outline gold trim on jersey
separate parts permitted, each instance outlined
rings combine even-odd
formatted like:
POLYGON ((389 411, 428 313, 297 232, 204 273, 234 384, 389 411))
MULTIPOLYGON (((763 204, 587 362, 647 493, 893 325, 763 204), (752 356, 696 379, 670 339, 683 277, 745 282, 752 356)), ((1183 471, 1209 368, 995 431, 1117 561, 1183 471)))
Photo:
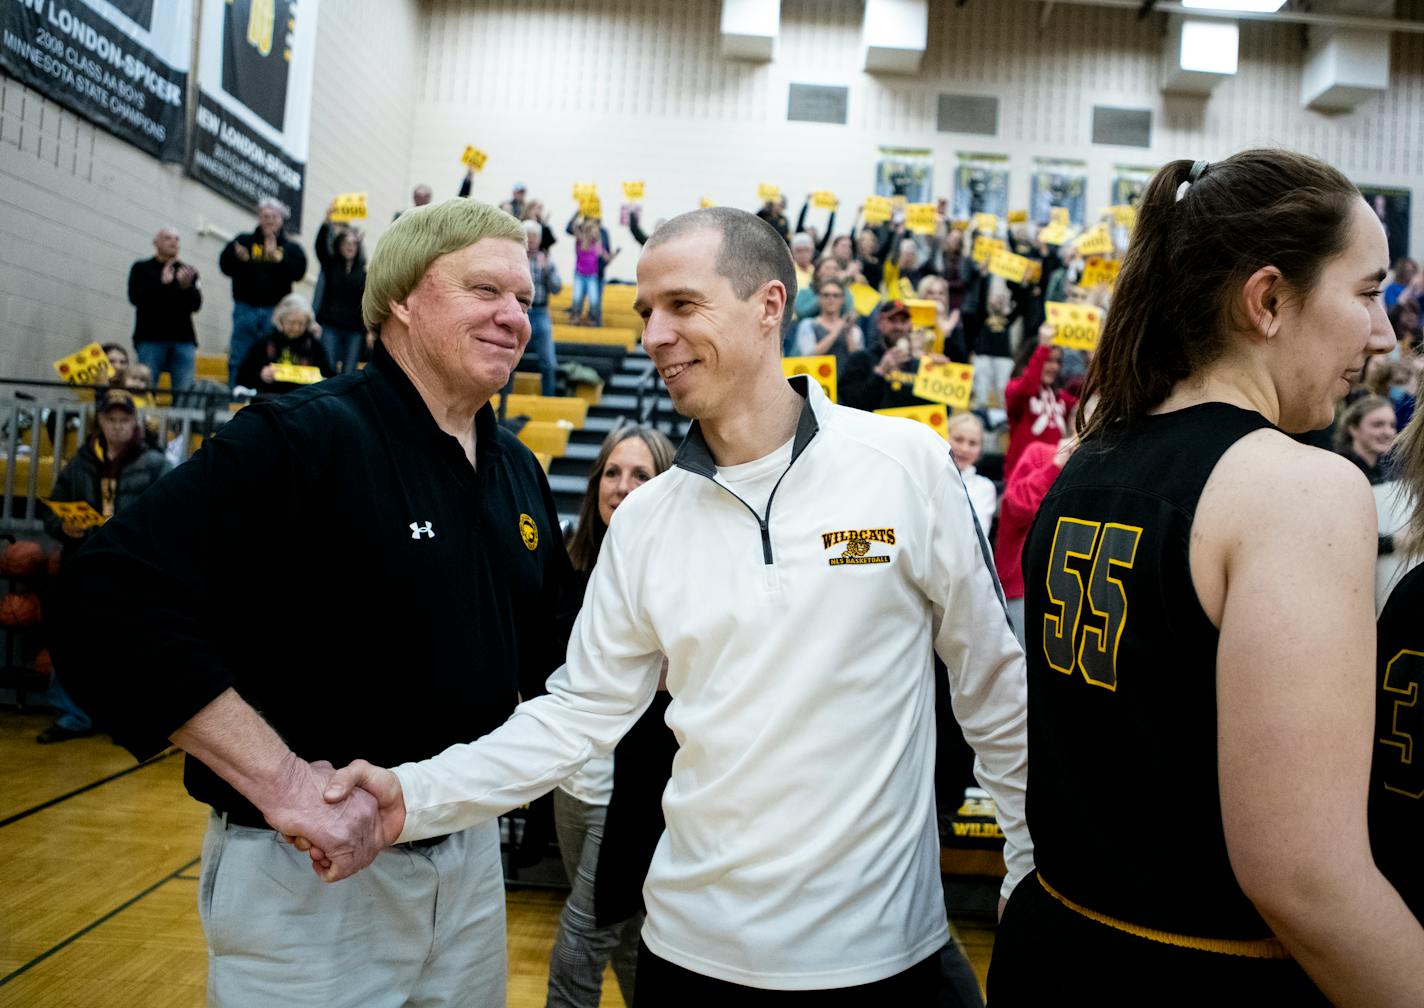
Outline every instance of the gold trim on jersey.
POLYGON ((1036 873, 1037 881, 1049 895, 1069 909, 1091 920, 1137 937, 1173 946, 1220 954, 1266 959, 1288 959, 1293 958, 1282 943, 1276 938, 1253 940, 1209 938, 1183 935, 1140 926, 1084 907, 1068 899, 1050 886, 1040 873, 1036 873))

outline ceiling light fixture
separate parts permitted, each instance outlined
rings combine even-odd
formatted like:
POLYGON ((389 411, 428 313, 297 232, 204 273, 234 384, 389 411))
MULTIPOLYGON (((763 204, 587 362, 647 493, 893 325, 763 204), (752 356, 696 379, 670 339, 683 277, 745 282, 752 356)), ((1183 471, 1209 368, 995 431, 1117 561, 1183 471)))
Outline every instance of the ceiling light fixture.
POLYGON ((1272 13, 1281 9, 1285 4, 1285 0, 1181 0, 1181 6, 1185 8, 1250 13, 1272 13))

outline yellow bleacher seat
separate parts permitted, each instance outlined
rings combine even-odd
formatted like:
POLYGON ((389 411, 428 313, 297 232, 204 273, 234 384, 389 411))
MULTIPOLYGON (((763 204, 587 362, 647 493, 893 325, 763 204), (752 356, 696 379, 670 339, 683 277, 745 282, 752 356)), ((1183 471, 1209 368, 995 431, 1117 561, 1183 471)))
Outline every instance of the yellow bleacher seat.
POLYGON ((514 394, 521 395, 540 395, 541 386, 541 377, 538 373, 524 372, 516 372, 514 376, 514 394))
POLYGON ((601 401, 604 386, 601 381, 597 385, 581 384, 574 385, 574 393, 575 397, 582 399, 591 405, 596 405, 601 401))
MULTIPOLYGON (((48 497, 52 489, 58 472, 53 456, 43 454, 39 459, 37 489, 38 495, 48 497)), ((33 457, 29 454, 23 454, 16 460, 14 468, 14 492, 16 497, 27 496, 33 457)), ((9 460, 7 456, 0 455, 0 493, 3 493, 9 474, 9 460)))
POLYGON ((534 452, 536 459, 539 463, 546 474, 548 473, 551 464, 552 458, 549 454, 542 452, 534 452))
POLYGON ((638 335, 634 330, 626 328, 598 327, 553 324, 553 335, 556 343, 576 343, 611 346, 621 346, 629 352, 634 351, 638 344, 638 335))
MULTIPOLYGON (((589 404, 586 400, 576 397, 551 397, 511 394, 506 411, 507 416, 528 416, 531 420, 550 421, 565 420, 572 424, 575 430, 584 427, 589 404)), ((495 395, 490 402, 495 409, 499 409, 500 395, 495 395)))
POLYGON ((195 378, 201 380, 211 380, 226 385, 228 378, 228 364, 226 354, 200 353, 195 354, 195 378))
POLYGON ((572 426, 565 421, 543 421, 531 420, 525 424, 518 435, 520 440, 534 452, 547 454, 553 457, 561 457, 566 451, 572 426))

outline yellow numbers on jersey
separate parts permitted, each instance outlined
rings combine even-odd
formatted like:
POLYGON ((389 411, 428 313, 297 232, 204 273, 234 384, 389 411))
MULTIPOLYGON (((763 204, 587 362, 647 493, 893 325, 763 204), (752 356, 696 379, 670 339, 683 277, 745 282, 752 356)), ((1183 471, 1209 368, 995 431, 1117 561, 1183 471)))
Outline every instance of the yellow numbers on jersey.
POLYGON ((1421 679, 1424 679, 1424 653, 1405 649, 1395 655, 1386 667, 1381 687, 1385 702, 1392 702, 1388 734, 1379 737, 1379 743, 1396 751, 1398 762, 1383 773, 1383 785, 1386 790, 1415 799, 1424 798, 1424 777, 1414 759, 1416 754, 1414 735, 1404 729, 1419 723, 1418 705, 1421 679))
POLYGON ((1143 528, 1117 523, 1103 523, 1062 516, 1055 529, 1046 584, 1050 606, 1044 617, 1043 647, 1049 666, 1069 676, 1077 669, 1089 684, 1115 691, 1117 680, 1116 659, 1128 612, 1126 588, 1117 574, 1132 568, 1143 528), (1091 618, 1085 618, 1084 603, 1091 618))

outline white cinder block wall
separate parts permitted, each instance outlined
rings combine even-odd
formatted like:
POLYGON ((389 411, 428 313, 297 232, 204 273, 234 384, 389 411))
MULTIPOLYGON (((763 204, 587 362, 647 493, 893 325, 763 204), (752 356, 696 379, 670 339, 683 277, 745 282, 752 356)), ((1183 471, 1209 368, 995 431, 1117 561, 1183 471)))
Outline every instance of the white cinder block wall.
MULTIPOLYGON (((224 351, 230 328, 230 285, 216 265, 223 239, 198 234, 206 227, 229 234, 252 227, 256 217, 184 176, 178 165, 163 165, 4 74, 0 74, 0 376, 52 378, 50 362, 92 340, 130 342, 134 315, 125 292, 130 263, 153 254, 151 239, 161 225, 176 225, 182 237, 181 258, 194 264, 202 274, 204 305, 197 318, 201 350, 224 351)), ((413 130, 411 119, 422 58, 422 15, 419 0, 328 0, 320 6, 302 241, 316 270, 310 246, 330 198, 341 191, 368 190, 370 199, 369 235, 374 240, 409 199, 409 155, 413 130)))
MULTIPOLYGON (((828 187, 853 207, 871 190, 879 145, 919 147, 934 151, 936 195, 950 196, 957 151, 1000 153, 1011 157, 1011 205, 1026 207, 1034 157, 1068 157, 1088 162, 1090 213, 1108 204, 1114 164, 1155 165, 1176 157, 1218 158, 1252 144, 1282 144, 1321 156, 1361 183, 1415 187, 1411 234, 1417 255, 1424 238, 1424 35, 1393 38, 1390 93, 1350 114, 1326 116, 1299 107, 1305 31, 1299 26, 1242 22, 1240 70, 1207 100, 1160 94, 1163 17, 1138 21, 1134 11, 1056 5, 1044 29, 1038 0, 974 0, 961 8, 945 1, 930 4, 929 44, 919 76, 870 75, 860 71, 860 0, 783 0, 778 58, 763 65, 724 60, 719 54, 719 0, 431 0, 427 8, 428 57, 420 87, 411 180, 430 180, 442 194, 459 178, 458 153, 471 142, 491 155, 475 195, 498 200, 519 180, 548 202, 558 231, 574 208, 572 182, 597 182, 607 217, 616 218, 623 179, 647 179, 647 223, 695 207, 700 196, 754 210, 757 182, 775 182, 789 195, 793 219, 805 191, 828 187), (993 94, 1002 98, 998 137, 936 133, 939 92, 993 94), (1090 141, 1093 104, 1152 108, 1153 148, 1096 147, 1090 141), (849 123, 845 126, 786 122, 789 82, 849 86, 849 123)), ((616 226, 613 240, 625 249, 610 275, 631 279, 638 246, 616 226)), ((1401 0, 1398 16, 1424 19, 1424 1, 1401 0)), ((561 267, 571 268, 572 242, 555 248, 561 267)))

